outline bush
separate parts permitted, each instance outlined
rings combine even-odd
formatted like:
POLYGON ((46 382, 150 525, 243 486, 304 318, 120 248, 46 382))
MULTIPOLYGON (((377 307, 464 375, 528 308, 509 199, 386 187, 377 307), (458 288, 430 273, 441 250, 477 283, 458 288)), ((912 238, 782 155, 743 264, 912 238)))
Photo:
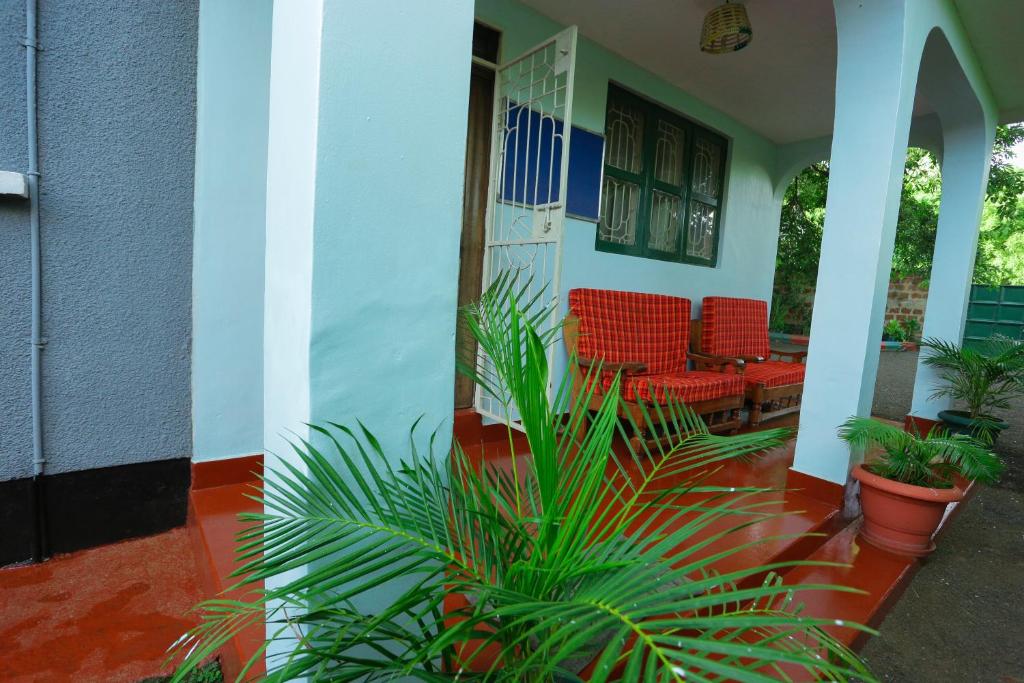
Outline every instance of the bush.
POLYGON ((901 342, 906 341, 907 336, 904 328, 898 320, 893 319, 887 322, 883 329, 883 340, 901 342))

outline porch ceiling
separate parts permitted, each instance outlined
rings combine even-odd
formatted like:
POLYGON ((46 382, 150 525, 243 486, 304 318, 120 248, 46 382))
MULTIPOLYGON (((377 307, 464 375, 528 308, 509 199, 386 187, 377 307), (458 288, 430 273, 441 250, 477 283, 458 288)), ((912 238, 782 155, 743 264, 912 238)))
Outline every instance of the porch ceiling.
POLYGON ((1018 122, 1024 120, 1024 20, 1024 2, 1001 0, 955 0, 956 6, 976 52, 998 105, 1001 123, 1018 122))
POLYGON ((827 135, 833 126, 836 59, 835 19, 831 2, 819 0, 788 0, 784 3, 759 0, 745 2, 754 30, 754 39, 744 51, 723 55, 708 55, 699 50, 699 37, 704 14, 722 0, 523 0, 526 4, 564 25, 575 24, 589 38, 722 111, 778 144, 827 135))
MULTIPOLYGON (((820 0, 747 0, 746 4, 754 31, 754 41, 741 52, 723 55, 708 55, 699 51, 699 35, 704 14, 722 0, 522 0, 526 4, 563 25, 576 24, 587 37, 724 112, 780 145, 829 134, 833 128, 836 60, 836 32, 832 2, 820 0)), ((1003 122, 1024 119, 1024 50, 1020 49, 1021 28, 1024 24, 1024 3, 1001 0, 955 0, 995 94, 1003 122)), ((930 113, 931 107, 920 96, 915 105, 915 115, 930 113)))

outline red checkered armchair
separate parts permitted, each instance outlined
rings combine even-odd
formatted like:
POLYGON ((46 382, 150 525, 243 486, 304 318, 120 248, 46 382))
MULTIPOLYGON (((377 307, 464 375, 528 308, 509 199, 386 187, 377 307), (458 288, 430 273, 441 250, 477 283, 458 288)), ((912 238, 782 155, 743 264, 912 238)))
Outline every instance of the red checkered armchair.
MULTIPOLYGON (((691 346, 712 357, 742 361, 745 365, 743 376, 746 400, 750 405, 749 422, 752 427, 758 425, 761 421, 799 411, 803 387, 806 351, 792 352, 772 349, 769 343, 767 302, 760 300, 724 297, 705 297, 703 301, 701 321, 694 321, 691 346)), ((729 366, 719 366, 728 371, 729 366)))
MULTIPOLYGON (((600 364, 601 371, 591 404, 592 409, 598 409, 617 372, 621 373, 620 390, 624 400, 619 413, 629 413, 635 425, 644 425, 641 404, 665 404, 670 400, 683 402, 704 418, 713 432, 734 432, 740 425, 739 412, 743 405, 744 387, 742 373, 743 361, 705 359, 703 362, 733 367, 731 373, 702 370, 688 370, 688 359, 704 359, 703 354, 688 353, 691 303, 688 299, 662 295, 594 289, 574 289, 569 292, 569 315, 565 322, 564 339, 570 355, 577 354, 573 369, 574 389, 578 393, 584 390, 586 377, 595 365, 600 364)), ((651 436, 641 432, 634 437, 646 439, 651 436)))

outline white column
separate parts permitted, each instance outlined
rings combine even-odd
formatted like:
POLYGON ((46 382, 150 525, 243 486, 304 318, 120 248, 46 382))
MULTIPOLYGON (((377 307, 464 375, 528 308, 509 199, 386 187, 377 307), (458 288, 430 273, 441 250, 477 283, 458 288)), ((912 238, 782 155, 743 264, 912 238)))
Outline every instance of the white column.
MULTIPOLYGON (((473 18, 472 0, 427 3, 369 0, 287 0, 274 6, 267 183, 264 440, 269 468, 280 458, 294 459, 287 437, 310 436, 304 423, 338 422, 356 428, 359 419, 375 434, 392 462, 409 457, 409 428, 422 416, 418 445, 424 453, 432 430, 440 427, 436 455, 447 458, 453 409, 455 316, 473 18)), ((390 599, 385 589, 371 601, 378 608, 390 599)))
MULTIPOLYGON (((294 459, 287 440, 309 435, 305 424, 312 420, 311 361, 313 302, 313 257, 315 205, 317 182, 318 116, 320 105, 320 71, 323 0, 291 0, 274 3, 270 76, 270 95, 268 132, 263 368, 264 380, 264 403, 263 438, 267 480, 283 469, 278 458, 294 459)), ((292 648, 279 640, 266 649, 268 668, 281 661, 281 656, 292 648)), ((269 589, 304 575, 306 567, 299 567, 286 576, 267 581, 269 589)), ((279 624, 267 624, 267 637, 278 637, 279 624)))
MULTIPOLYGON (((942 196, 923 332, 923 337, 932 337, 959 343, 962 337, 973 276, 980 220, 987 183, 993 136, 993 129, 988 130, 980 116, 973 121, 946 127, 944 138, 944 157, 942 167, 942 196)), ((925 355, 923 351, 918 361, 911 415, 935 420, 939 411, 949 408, 949 398, 931 399, 936 383, 935 371, 921 362, 925 355)))
POLYGON ((826 213, 812 323, 806 377, 794 469, 833 482, 846 483, 850 462, 849 450, 836 436, 837 427, 851 415, 869 415, 876 371, 914 93, 916 62, 909 68, 904 53, 905 11, 903 0, 865 0, 861 2, 836 1, 838 56, 835 122, 826 213))
POLYGON ((274 3, 267 168, 266 237, 264 321, 264 442, 267 468, 274 466, 274 458, 290 456, 285 429, 305 438, 309 431, 302 426, 312 418, 310 357, 313 304, 313 256, 320 93, 322 0, 296 0, 286 3, 274 3))

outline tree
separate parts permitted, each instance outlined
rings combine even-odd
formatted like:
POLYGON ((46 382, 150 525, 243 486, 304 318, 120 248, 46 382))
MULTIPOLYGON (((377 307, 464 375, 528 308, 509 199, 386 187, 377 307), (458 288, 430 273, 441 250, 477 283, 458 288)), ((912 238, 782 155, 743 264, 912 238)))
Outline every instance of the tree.
MULTIPOLYGON (((773 329, 782 329, 784 319, 805 331, 810 318, 810 308, 806 293, 816 282, 827 193, 829 167, 826 161, 807 166, 793 181, 785 193, 782 210, 773 302, 773 329)), ((1014 165, 1013 147, 1024 140, 1024 124, 997 127, 976 258, 974 282, 987 285, 1024 284, 1024 171, 1014 165)), ((930 275, 941 197, 941 169, 935 157, 924 149, 910 148, 907 155, 892 266, 892 278, 918 276, 927 279, 930 275)))

